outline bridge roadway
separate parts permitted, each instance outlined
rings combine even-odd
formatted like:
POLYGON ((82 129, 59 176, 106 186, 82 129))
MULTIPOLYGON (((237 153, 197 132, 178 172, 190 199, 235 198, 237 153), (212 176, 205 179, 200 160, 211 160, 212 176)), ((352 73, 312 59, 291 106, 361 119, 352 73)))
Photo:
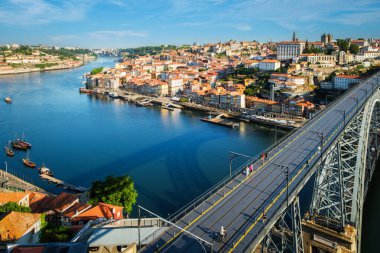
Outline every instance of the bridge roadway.
MULTIPOLYGON (((379 86, 380 76, 375 75, 350 90, 342 97, 312 119, 301 128, 294 132, 277 146, 268 152, 268 159, 263 163, 260 159, 252 160, 254 172, 247 176, 239 171, 229 182, 204 201, 191 210, 172 219, 178 226, 212 244, 214 252, 244 252, 253 244, 260 243, 267 230, 266 225, 271 224, 276 221, 287 205, 287 196, 295 197, 302 188, 305 183, 315 171, 314 165, 320 161, 321 134, 323 134, 323 142, 322 149, 324 153, 344 128, 344 123, 348 123, 364 105, 368 96, 379 86), (222 241, 218 236, 221 226, 224 226, 228 235, 222 241), (287 169, 289 174, 289 185, 287 190, 285 173, 287 169), (265 222, 263 218, 264 212, 266 216, 265 222), (344 120, 343 110, 347 119, 344 120), (307 160, 310 165, 305 165, 307 160)), ((145 248, 142 252, 180 252, 184 253, 209 251, 210 247, 175 227, 171 227, 162 234, 145 248)))

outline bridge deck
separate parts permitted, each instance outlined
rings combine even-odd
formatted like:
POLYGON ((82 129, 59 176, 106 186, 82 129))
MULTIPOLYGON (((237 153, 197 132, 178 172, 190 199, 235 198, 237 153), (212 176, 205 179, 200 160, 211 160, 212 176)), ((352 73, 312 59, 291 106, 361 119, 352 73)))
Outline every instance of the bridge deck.
MULTIPOLYGON (((241 173, 225 186, 181 218, 175 223, 180 227, 213 244, 213 250, 217 252, 243 252, 264 233, 263 229, 267 229, 268 223, 277 220, 278 216, 286 205, 287 200, 286 177, 284 171, 288 167, 289 179, 289 196, 296 196, 304 181, 309 179, 314 172, 312 168, 320 159, 319 147, 322 142, 317 132, 324 134, 322 151, 325 151, 334 141, 344 127, 344 122, 349 122, 356 114, 357 110, 365 104, 367 93, 362 89, 368 89, 368 94, 372 93, 373 85, 376 89, 378 83, 376 78, 372 77, 348 92, 341 99, 311 120, 304 126, 287 138, 268 153, 268 158, 263 164, 261 160, 257 161, 253 164, 254 172, 247 176, 241 173), (218 237, 221 226, 225 226, 227 235, 222 242, 218 237), (265 211, 267 219, 263 221, 262 216, 265 211), (343 110, 345 110, 346 120, 343 120, 343 110), (305 165, 308 160, 310 166, 305 165), (357 102, 352 98, 358 98, 357 102)), ((157 239, 145 248, 143 252, 165 252, 204 252, 206 247, 186 233, 172 227, 166 231, 157 239)))

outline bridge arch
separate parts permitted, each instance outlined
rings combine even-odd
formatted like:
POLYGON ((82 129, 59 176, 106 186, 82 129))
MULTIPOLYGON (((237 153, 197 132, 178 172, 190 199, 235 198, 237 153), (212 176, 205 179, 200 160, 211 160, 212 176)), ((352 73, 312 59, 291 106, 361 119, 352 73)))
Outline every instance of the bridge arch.
POLYGON ((348 224, 355 226, 357 230, 357 244, 358 250, 360 249, 362 216, 364 201, 370 179, 375 166, 379 151, 379 141, 378 134, 380 114, 380 92, 377 88, 374 93, 369 95, 367 102, 361 109, 357 108, 356 116, 352 118, 340 135, 325 153, 325 156, 318 169, 316 175, 311 207, 310 209, 314 216, 318 216, 320 224, 338 231, 343 231, 343 227, 348 224))

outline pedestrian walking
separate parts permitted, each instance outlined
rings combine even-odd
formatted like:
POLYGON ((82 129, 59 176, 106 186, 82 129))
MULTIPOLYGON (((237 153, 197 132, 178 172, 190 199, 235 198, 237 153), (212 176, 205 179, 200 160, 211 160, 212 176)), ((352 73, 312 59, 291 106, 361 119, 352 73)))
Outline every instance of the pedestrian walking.
POLYGON ((249 167, 247 165, 246 170, 246 176, 250 175, 249 174, 249 167))
POLYGON ((252 174, 253 170, 253 164, 252 164, 248 167, 250 167, 250 171, 252 174))

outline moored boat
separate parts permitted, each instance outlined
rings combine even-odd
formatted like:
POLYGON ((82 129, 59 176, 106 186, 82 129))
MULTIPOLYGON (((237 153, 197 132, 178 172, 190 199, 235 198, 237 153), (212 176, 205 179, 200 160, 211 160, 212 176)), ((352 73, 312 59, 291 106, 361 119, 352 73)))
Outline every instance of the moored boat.
POLYGON ((92 94, 92 90, 84 88, 85 87, 81 87, 79 90, 80 93, 91 94, 92 94))
POLYGON ((25 151, 29 148, 26 146, 22 145, 18 142, 17 141, 13 141, 12 143, 12 147, 19 150, 23 150, 25 151))
POLYGON ((20 145, 25 147, 30 148, 32 147, 31 143, 25 141, 20 139, 17 139, 17 141, 20 145))
POLYGON ((7 147, 5 147, 6 153, 8 156, 14 156, 14 152, 11 148, 7 147))
POLYGON ((5 102, 10 104, 11 102, 12 104, 12 99, 10 97, 6 97, 5 100, 5 102))
POLYGON ((174 111, 174 107, 169 104, 165 104, 167 105, 162 105, 161 108, 164 109, 172 111, 174 111))
POLYGON ((42 175, 47 175, 53 177, 54 177, 53 173, 49 168, 45 167, 44 163, 42 167, 37 170, 39 170, 39 174, 42 175))
POLYGON ((32 168, 35 168, 36 167, 36 163, 32 162, 27 156, 27 158, 23 158, 22 160, 25 166, 32 168))

